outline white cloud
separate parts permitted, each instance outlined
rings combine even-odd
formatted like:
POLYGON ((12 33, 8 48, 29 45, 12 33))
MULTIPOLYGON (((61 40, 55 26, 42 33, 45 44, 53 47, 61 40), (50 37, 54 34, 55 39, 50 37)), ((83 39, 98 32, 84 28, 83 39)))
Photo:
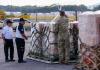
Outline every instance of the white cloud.
POLYGON ((92 5, 98 3, 100 3, 100 0, 0 0, 0 5, 14 5, 18 6, 29 5, 35 5, 42 6, 54 4, 68 5, 73 5, 74 4, 79 5, 79 4, 92 5))

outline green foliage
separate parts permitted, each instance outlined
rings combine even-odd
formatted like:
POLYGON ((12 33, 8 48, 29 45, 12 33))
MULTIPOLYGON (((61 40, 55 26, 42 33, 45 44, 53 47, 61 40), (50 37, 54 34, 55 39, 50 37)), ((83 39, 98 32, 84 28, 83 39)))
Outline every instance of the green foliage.
POLYGON ((100 10, 100 5, 99 5, 95 7, 94 8, 93 10, 100 10))
POLYGON ((5 11, 4 10, 0 10, 0 15, 5 15, 5 11))
POLYGON ((6 14, 5 15, 5 11, 4 10, 0 10, 0 19, 4 19, 6 14))
MULTIPOLYGON (((21 6, 23 7, 15 6, 0 6, 0 9, 2 9, 6 11, 12 11, 16 12, 29 13, 38 12, 45 13, 49 12, 47 13, 52 12, 60 11, 58 9, 58 5, 53 5, 49 6, 40 7, 34 6, 21 6)), ((85 11, 90 10, 86 7, 88 6, 82 5, 78 5, 80 6, 74 5, 64 5, 63 8, 63 10, 68 11, 77 11, 75 10, 80 11, 85 11)))

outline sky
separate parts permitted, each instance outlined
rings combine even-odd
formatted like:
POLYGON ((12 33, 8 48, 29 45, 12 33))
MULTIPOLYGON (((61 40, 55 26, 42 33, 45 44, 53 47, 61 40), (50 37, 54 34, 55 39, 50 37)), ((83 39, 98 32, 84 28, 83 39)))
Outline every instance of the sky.
POLYGON ((0 5, 8 5, 21 6, 29 5, 34 6, 34 5, 41 6, 49 6, 53 4, 64 5, 78 5, 83 4, 87 6, 96 4, 100 4, 100 0, 0 0, 0 5))

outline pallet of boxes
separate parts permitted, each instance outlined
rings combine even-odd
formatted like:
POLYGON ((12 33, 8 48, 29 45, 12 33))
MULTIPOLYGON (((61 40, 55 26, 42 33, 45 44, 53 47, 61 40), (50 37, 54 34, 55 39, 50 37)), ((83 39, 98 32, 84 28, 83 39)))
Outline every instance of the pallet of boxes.
POLYGON ((70 27, 68 21, 64 22, 63 21, 59 23, 54 22, 56 21, 58 17, 57 17, 55 18, 54 19, 54 20, 50 22, 36 22, 36 24, 32 24, 32 28, 31 29, 32 33, 31 38, 31 45, 30 50, 28 55, 30 60, 31 57, 31 59, 44 62, 49 63, 70 63, 77 62, 78 56, 78 32, 77 23, 79 22, 76 22, 70 23, 70 27))
POLYGON ((74 69, 81 70, 100 70, 100 11, 95 11, 97 12, 86 12, 82 13, 79 17, 79 36, 80 42, 79 46, 80 45, 79 47, 80 51, 80 56, 79 54, 80 58, 80 63, 74 67, 76 68, 74 69))
POLYGON ((28 55, 30 57, 35 60, 43 62, 50 63, 56 61, 60 60, 57 58, 59 58, 58 54, 57 39, 57 34, 55 32, 55 26, 56 26, 55 22, 50 23, 52 22, 37 22, 33 28, 31 39, 31 48, 29 49, 31 49, 28 55))

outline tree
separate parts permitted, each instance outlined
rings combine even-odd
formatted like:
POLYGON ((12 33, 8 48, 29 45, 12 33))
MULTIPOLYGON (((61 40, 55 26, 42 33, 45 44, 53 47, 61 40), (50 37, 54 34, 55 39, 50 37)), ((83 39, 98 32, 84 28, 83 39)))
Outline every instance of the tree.
POLYGON ((5 11, 1 10, 0 11, 0 20, 3 20, 4 19, 6 14, 5 15, 5 11))
POLYGON ((99 5, 95 7, 94 8, 93 10, 100 10, 100 5, 99 5))
MULTIPOLYGON (((37 12, 44 13, 55 12, 60 11, 58 9, 59 5, 53 4, 55 5, 47 6, 40 7, 34 6, 20 6, 22 7, 18 6, 0 6, 0 9, 2 9, 6 11, 17 12, 28 13, 32 13, 36 12, 39 13, 37 12)), ((82 5, 78 5, 80 6, 74 5, 66 5, 62 6, 63 8, 63 10, 68 11, 77 11, 75 10, 80 11, 85 11, 90 10, 86 7, 88 6, 82 5)))

